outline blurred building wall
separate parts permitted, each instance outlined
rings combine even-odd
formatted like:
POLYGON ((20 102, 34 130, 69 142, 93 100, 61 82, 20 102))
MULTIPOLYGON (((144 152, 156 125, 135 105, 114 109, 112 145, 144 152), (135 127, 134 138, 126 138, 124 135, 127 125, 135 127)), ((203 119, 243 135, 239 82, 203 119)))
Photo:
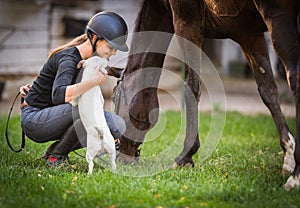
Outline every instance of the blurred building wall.
MULTIPOLYGON (((119 13, 126 21, 129 27, 129 32, 133 31, 134 24, 138 11, 140 0, 92 0, 90 1, 52 0, 52 4, 49 3, 50 0, 4 0, 0 2, 0 77, 8 74, 19 75, 37 74, 47 58, 49 50, 68 41, 72 38, 66 34, 66 17, 70 26, 72 19, 82 21, 87 20, 98 11, 105 10, 109 10, 119 13)), ((245 59, 238 45, 229 39, 224 40, 206 40, 204 46, 204 50, 211 59, 221 74, 229 76, 234 76, 236 72, 233 70, 234 63, 241 63, 241 65, 246 65, 245 59)), ((276 67, 277 57, 268 39, 271 61, 276 76, 276 67)), ((125 55, 117 52, 117 56, 112 58, 112 60, 123 60, 121 61, 114 61, 121 67, 125 65, 127 59, 121 58, 125 55)), ((169 63, 174 63, 172 59, 169 63)), ((85 31, 83 27, 82 33, 85 31)))
POLYGON ((49 37, 48 32, 48 14, 49 8, 45 5, 40 6, 35 4, 34 2, 14 1, 0 1, 0 74, 11 73, 36 73, 45 59, 47 55, 49 37))
POLYGON ((73 38, 70 34, 66 33, 66 26, 72 27, 81 30, 77 26, 83 27, 81 33, 84 33, 85 25, 83 23, 93 16, 97 11, 108 10, 119 13, 126 21, 131 31, 137 14, 138 0, 123 0, 121 5, 120 1, 114 0, 73 1, 69 0, 62 0, 52 1, 51 5, 49 0, 5 0, 0 2, 0 77, 11 75, 13 76, 34 75, 38 73, 46 59, 49 51, 58 46, 65 43, 73 38), (78 20, 77 23, 72 24, 72 20, 78 20))

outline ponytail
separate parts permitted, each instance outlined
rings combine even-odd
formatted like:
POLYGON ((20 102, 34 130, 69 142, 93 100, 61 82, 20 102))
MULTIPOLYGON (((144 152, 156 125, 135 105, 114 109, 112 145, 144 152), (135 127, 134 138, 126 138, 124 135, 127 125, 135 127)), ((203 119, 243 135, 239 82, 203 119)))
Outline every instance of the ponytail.
POLYGON ((86 34, 83 34, 75 38, 69 42, 63 45, 59 46, 56 48, 50 51, 49 56, 48 54, 48 58, 52 57, 55 53, 69 47, 76 46, 81 44, 87 40, 88 38, 86 34))

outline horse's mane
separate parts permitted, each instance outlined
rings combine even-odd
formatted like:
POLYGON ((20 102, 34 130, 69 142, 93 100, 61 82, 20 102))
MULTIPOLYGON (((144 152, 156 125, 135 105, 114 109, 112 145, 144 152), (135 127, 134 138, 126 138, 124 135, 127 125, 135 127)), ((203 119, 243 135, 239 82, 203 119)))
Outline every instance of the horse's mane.
POLYGON ((143 0, 140 5, 140 9, 139 11, 136 19, 135 22, 134 32, 139 32, 141 21, 141 17, 144 11, 145 9, 146 11, 146 6, 145 4, 146 0, 143 0))

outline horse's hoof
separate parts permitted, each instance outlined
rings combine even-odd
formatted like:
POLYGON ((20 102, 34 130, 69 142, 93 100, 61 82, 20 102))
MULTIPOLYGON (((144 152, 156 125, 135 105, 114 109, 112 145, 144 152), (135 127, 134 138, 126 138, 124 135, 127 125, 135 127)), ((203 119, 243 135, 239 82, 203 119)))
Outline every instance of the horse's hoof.
POLYGON ((194 167, 194 163, 192 162, 186 162, 185 164, 184 162, 184 167, 193 168, 194 167))
POLYGON ((282 170, 282 174, 283 176, 287 176, 291 174, 293 172, 294 168, 294 166, 289 164, 283 164, 282 170))
POLYGON ((117 161, 118 161, 125 165, 137 164, 139 159, 138 157, 131 156, 121 153, 120 153, 117 159, 117 161))
POLYGON ((295 140, 292 134, 290 132, 289 135, 289 139, 287 140, 284 139, 283 142, 284 147, 286 151, 285 152, 284 157, 284 161, 282 169, 282 173, 283 175, 287 175, 292 173, 294 169, 296 164, 295 161, 294 155, 295 147, 295 140))
POLYGON ((173 169, 175 169, 175 170, 180 167, 178 163, 176 162, 174 162, 173 165, 173 169))
POLYGON ((185 162, 180 163, 174 162, 173 165, 174 170, 175 169, 185 167, 189 168, 193 168, 194 167, 194 163, 192 162, 187 161, 185 162))
POLYGON ((298 176, 290 176, 287 181, 285 185, 285 189, 288 191, 289 191, 293 188, 300 188, 300 175, 296 175, 298 176))

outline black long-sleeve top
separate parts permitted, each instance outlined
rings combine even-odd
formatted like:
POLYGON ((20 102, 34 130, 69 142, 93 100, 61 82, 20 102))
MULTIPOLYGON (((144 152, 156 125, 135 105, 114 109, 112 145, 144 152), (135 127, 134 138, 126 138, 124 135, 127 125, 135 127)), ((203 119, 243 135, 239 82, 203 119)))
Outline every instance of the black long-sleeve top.
POLYGON ((71 47, 66 49, 65 49, 58 52, 48 59, 41 70, 39 75, 33 83, 25 99, 30 106, 37 107, 41 109, 48 107, 65 103, 65 95, 67 86, 75 83, 80 70, 77 67, 78 62, 82 60, 82 58, 77 48, 75 47, 71 47))

